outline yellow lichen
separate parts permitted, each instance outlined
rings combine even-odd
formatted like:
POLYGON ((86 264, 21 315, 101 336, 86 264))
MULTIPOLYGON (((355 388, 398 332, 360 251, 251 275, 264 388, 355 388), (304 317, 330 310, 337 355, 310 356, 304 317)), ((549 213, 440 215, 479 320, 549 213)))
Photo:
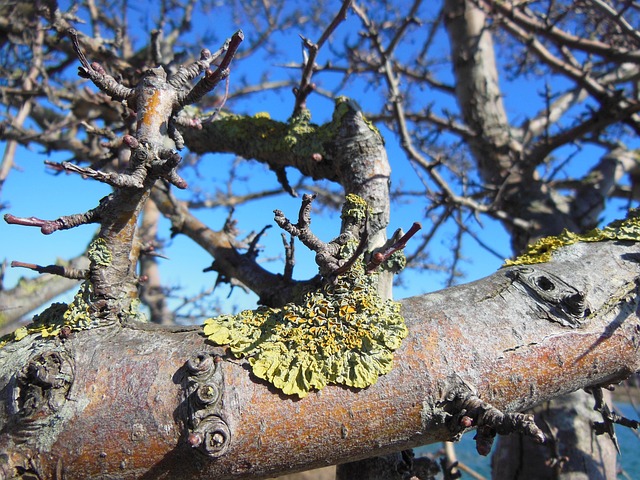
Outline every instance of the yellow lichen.
POLYGON ((626 220, 618 220, 611 223, 602 229, 594 229, 584 234, 576 234, 565 229, 560 235, 543 238, 528 246, 526 251, 514 260, 506 260, 504 266, 524 265, 548 262, 552 259, 553 253, 562 247, 580 242, 596 242, 608 240, 631 241, 640 241, 640 219, 638 210, 631 210, 626 220))
POLYGON ((89 282, 84 282, 81 285, 79 290, 63 315, 64 323, 75 330, 80 330, 90 328, 96 324, 97 324, 96 320, 92 319, 90 305, 91 307, 91 299, 92 289, 89 282))
POLYGON ((0 341, 0 347, 11 341, 19 341, 31 334, 38 334, 43 338, 57 335, 65 324, 63 316, 68 307, 66 303, 53 303, 41 313, 33 317, 33 322, 25 326, 19 328, 12 333, 4 336, 0 341))
POLYGON ((359 112, 364 122, 368 128, 381 138, 384 144, 384 139, 379 130, 374 124, 374 123, 367 119, 362 112, 361 108, 357 102, 345 96, 338 96, 335 101, 335 107, 333 117, 333 123, 339 123, 341 117, 350 111, 359 112))
POLYGON ((349 217, 353 218, 357 223, 362 223, 365 218, 368 206, 365 200, 357 195, 353 194, 347 194, 341 216, 342 219, 349 217))
POLYGON ((18 341, 25 337, 29 334, 28 329, 25 327, 21 327, 17 329, 16 329, 13 334, 15 342, 16 341, 18 341))
POLYGON ((92 241, 87 251, 88 258, 94 263, 98 265, 105 266, 111 265, 112 259, 112 254, 107 245, 105 239, 101 238, 97 238, 92 241))
POLYGON ((92 319, 89 308, 91 292, 91 288, 89 282, 84 282, 70 304, 62 303, 53 303, 41 313, 33 317, 33 322, 5 336, 0 339, 0 348, 11 341, 18 341, 29 335, 36 334, 43 338, 53 337, 59 335, 63 328, 68 327, 69 331, 76 331, 88 329, 98 325, 98 320, 92 319))
POLYGON ((222 315, 205 321, 204 333, 212 343, 227 345, 235 356, 248 358, 254 375, 268 381, 288 395, 306 396, 311 390, 318 390, 331 383, 361 388, 374 384, 379 376, 389 372, 393 364, 393 352, 408 333, 398 303, 380 298, 375 291, 375 275, 365 275, 364 262, 357 262, 348 273, 318 290, 308 291, 297 301, 280 308, 262 307, 252 311, 248 310, 235 315, 222 315))

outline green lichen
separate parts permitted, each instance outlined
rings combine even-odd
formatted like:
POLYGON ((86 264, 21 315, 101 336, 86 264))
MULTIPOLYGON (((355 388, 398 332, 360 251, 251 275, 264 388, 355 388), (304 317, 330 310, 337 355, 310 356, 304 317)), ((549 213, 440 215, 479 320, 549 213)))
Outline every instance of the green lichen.
POLYGON ((97 238, 92 241, 87 251, 87 254, 90 261, 98 265, 107 266, 111 264, 112 260, 112 254, 108 247, 105 238, 97 238))
POLYGON ((353 194, 347 194, 346 196, 345 203, 342 210, 341 217, 343 220, 350 217, 354 221, 359 224, 363 223, 365 219, 368 207, 366 201, 362 198, 357 195, 353 194))
POLYGON ((304 397, 312 390, 319 390, 330 383, 362 388, 374 384, 379 376, 389 372, 393 364, 393 353, 407 334, 407 329, 401 315, 399 303, 381 299, 375 291, 376 275, 365 275, 363 262, 359 262, 344 275, 320 289, 306 292, 299 300, 278 308, 261 307, 256 310, 247 310, 235 315, 222 315, 205 321, 204 333, 210 341, 218 345, 227 345, 235 356, 248 358, 254 375, 271 383, 286 394, 304 397))
POLYGON ((399 272, 405 268, 407 261, 406 256, 403 250, 398 250, 391 255, 385 262, 383 262, 380 268, 383 270, 394 272, 394 273, 399 272))
POLYGON ((148 322, 148 318, 140 309, 142 304, 139 298, 135 298, 129 303, 129 308, 124 311, 127 318, 132 321, 146 323, 148 322))
MULTIPOLYGON (((380 375, 388 373, 393 365, 393 353, 408 333, 397 302, 382 299, 377 293, 378 273, 366 274, 364 260, 360 257, 345 274, 316 288, 307 287, 291 302, 280 308, 261 307, 255 310, 246 310, 236 315, 224 315, 208 319, 204 326, 204 333, 213 344, 227 345, 234 356, 248 358, 254 375, 269 382, 286 394, 304 397, 312 390, 319 390, 330 383, 359 388, 364 388, 375 383, 380 375)), ((355 195, 348 195, 342 213, 343 221, 364 223, 367 208, 366 201, 355 195)), ((340 247, 340 258, 349 259, 355 254, 358 244, 357 238, 340 247)))
MULTIPOLYGON (((215 122, 206 123, 203 127, 207 141, 203 142, 185 135, 189 147, 195 152, 200 153, 207 151, 212 144, 223 145, 225 150, 232 151, 245 158, 256 158, 265 161, 281 158, 312 158, 317 161, 332 157, 335 153, 326 148, 334 143, 343 124, 343 116, 352 111, 361 111, 357 104, 346 97, 339 97, 335 102, 332 120, 322 125, 312 124, 310 111, 304 108, 295 116, 284 122, 271 119, 268 114, 261 112, 251 116, 230 114, 220 111, 215 122)), ((372 123, 364 119, 368 127, 379 135, 379 132, 372 123)))
POLYGON ((350 111, 356 111, 361 113, 363 121, 364 121, 368 128, 381 138, 384 143, 384 138, 376 126, 362 114, 362 110, 356 101, 345 96, 336 97, 332 123, 336 124, 340 124, 342 117, 350 111))
POLYGON ((640 212, 637 210, 631 210, 625 220, 618 220, 611 223, 602 229, 594 229, 584 234, 576 234, 565 229, 560 235, 542 238, 533 244, 529 245, 525 252, 514 260, 506 260, 504 266, 524 265, 531 264, 542 263, 550 261, 554 252, 565 246, 574 244, 578 242, 596 242, 609 240, 628 241, 640 242, 640 212))
POLYGON ((285 150, 289 150, 302 157, 310 158, 314 155, 326 156, 324 144, 327 139, 326 135, 322 135, 324 129, 315 124, 311 123, 311 112, 307 109, 302 109, 297 115, 290 118, 287 123, 286 133, 282 140, 285 150))
POLYGON ((91 310, 91 299, 92 289, 91 285, 88 281, 84 281, 81 285, 79 290, 63 315, 66 324, 75 330, 81 330, 89 328, 96 325, 97 321, 92 319, 91 310))
POLYGON ((65 321, 63 316, 68 307, 67 303, 52 303, 49 307, 39 314, 34 316, 31 324, 19 328, 12 333, 4 336, 0 340, 0 347, 1 347, 12 341, 18 341, 31 334, 39 334, 40 337, 45 338, 57 335, 65 324, 65 321))

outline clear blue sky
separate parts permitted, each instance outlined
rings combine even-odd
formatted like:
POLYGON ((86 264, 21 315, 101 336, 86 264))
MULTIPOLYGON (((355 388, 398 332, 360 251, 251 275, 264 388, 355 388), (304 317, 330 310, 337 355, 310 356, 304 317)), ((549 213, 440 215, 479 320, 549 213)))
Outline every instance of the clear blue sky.
MULTIPOLYGON (((110 191, 107 187, 92 180, 83 180, 77 175, 53 175, 44 167, 43 160, 63 161, 69 158, 63 154, 48 156, 42 153, 40 147, 34 145, 31 149, 21 148, 17 156, 17 169, 11 173, 2 193, 2 201, 11 203, 6 211, 19 216, 34 216, 47 219, 88 210, 96 205, 99 199, 110 191)), ((53 263, 59 258, 68 258, 80 254, 96 231, 93 225, 44 236, 35 228, 12 226, 0 221, 0 259, 17 260, 45 265, 53 263)), ((164 252, 170 259, 160 261, 164 283, 181 287, 180 295, 194 294, 211 286, 215 280, 215 273, 201 273, 212 261, 209 255, 183 235, 169 240, 169 227, 166 221, 161 225, 160 236, 168 242, 164 252)), ((235 216, 242 232, 258 231, 267 224, 274 225, 261 240, 264 247, 262 258, 279 258, 266 265, 273 271, 281 271, 283 249, 279 230, 273 221, 273 208, 280 208, 291 218, 296 218, 300 201, 283 194, 236 208, 235 216)), ((262 53, 259 63, 248 61, 240 64, 232 71, 231 82, 242 77, 259 78, 263 68, 269 68, 273 78, 287 78, 297 73, 282 67, 283 63, 301 60, 301 45, 295 31, 283 40, 284 54, 273 57, 262 53)), ((192 188, 210 192, 217 188, 223 189, 229 166, 233 160, 230 156, 205 155, 196 170, 189 169, 184 173, 192 188)), ((268 112, 275 120, 286 120, 293 108, 293 95, 287 91, 260 94, 231 104, 238 111, 249 113, 268 112)), ((392 132, 382 129, 387 144, 394 185, 402 184, 413 190, 421 190, 421 183, 400 149, 392 132)), ((468 237, 464 246, 466 280, 475 280, 498 269, 502 260, 490 254, 468 237)), ((239 194, 255 190, 256 185, 273 187, 277 186, 274 174, 255 162, 244 162, 238 171, 239 178, 234 191, 239 194)), ((396 296, 400 298, 443 288, 443 275, 429 272, 408 272, 403 287, 397 290, 396 296)), ((522 81, 507 86, 506 105, 512 118, 521 118, 539 105, 530 103, 528 92, 539 87, 522 81)), ((426 199, 416 199, 413 203, 393 206, 389 234, 399 227, 406 229, 415 221, 425 222, 426 199)), ((469 225, 488 243, 505 257, 511 255, 508 237, 497 222, 484 218, 482 227, 469 217, 469 225)), ((339 93, 352 97, 362 105, 365 111, 381 101, 376 92, 362 82, 355 82, 339 93)), ((318 214, 313 217, 314 231, 326 241, 337 235, 340 220, 337 214, 318 214)), ((298 242, 296 251, 297 259, 294 277, 301 279, 312 277, 317 272, 311 256, 298 242)), ((330 119, 333 103, 319 95, 311 95, 309 105, 315 122, 321 123, 330 119)), ((435 258, 446 258, 452 246, 453 229, 444 230, 429 247, 435 258)), ((220 229, 227 215, 227 210, 218 209, 211 211, 199 211, 195 214, 213 229, 220 229)), ((218 12, 215 26, 226 25, 224 29, 217 27, 218 38, 227 37, 243 25, 233 25, 226 12, 218 12)), ((238 291, 230 300, 223 301, 228 309, 253 307, 256 297, 242 294, 238 291)), ((23 269, 8 269, 5 278, 5 288, 11 288, 20 276, 35 275, 23 269)), ((321 88, 334 89, 338 77, 326 73, 315 78, 321 88)), ((341 34, 354 33, 360 26, 352 13, 347 22, 341 26, 341 34)), ((194 31, 211 28, 206 17, 196 16, 194 31)), ((618 203, 608 210, 608 219, 624 216, 618 203)), ((143 9, 138 7, 144 18, 140 21, 144 31, 152 27, 143 9)), ((318 60, 321 64, 332 57, 330 51, 324 48, 318 60)), ((424 105, 437 99, 432 92, 424 92, 424 105)), ((229 291, 224 284, 218 292, 224 300, 229 291)), ((588 162, 571 167, 577 169, 588 169, 588 162)), ((194 45, 192 55, 197 56, 202 45, 194 45)), ((289 171, 293 183, 296 177, 295 172, 289 171)), ((253 33, 246 29, 247 41, 253 33)), ((207 46, 212 50, 218 48, 216 44, 207 46)))

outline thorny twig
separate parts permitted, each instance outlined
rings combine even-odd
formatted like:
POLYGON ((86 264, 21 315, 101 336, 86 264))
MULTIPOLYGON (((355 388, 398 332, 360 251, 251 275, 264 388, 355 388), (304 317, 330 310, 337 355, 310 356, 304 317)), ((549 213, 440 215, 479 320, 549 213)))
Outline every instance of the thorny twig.
POLYGON ((615 432, 615 423, 636 430, 640 427, 640 422, 635 420, 628 419, 611 410, 609 406, 604 399, 602 387, 592 387, 584 390, 586 390, 593 395, 595 401, 594 410, 601 414, 603 422, 594 422, 593 426, 596 435, 601 435, 606 433, 611 439, 618 453, 621 453, 615 432))

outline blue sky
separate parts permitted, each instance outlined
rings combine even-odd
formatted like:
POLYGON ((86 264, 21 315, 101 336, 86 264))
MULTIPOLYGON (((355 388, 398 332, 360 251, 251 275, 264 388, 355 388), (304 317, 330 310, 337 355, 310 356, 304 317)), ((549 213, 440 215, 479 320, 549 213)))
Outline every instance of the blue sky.
MULTIPOLYGON (((2 201, 11 204, 6 211, 18 216, 34 216, 47 219, 85 211, 97 205, 98 200, 109 192, 109 188, 97 182, 66 174, 53 175, 43 164, 44 160, 62 161, 69 158, 63 154, 48 156, 36 145, 30 149, 20 148, 16 158, 17 166, 3 187, 2 201)), ((69 258, 81 253, 95 232, 95 226, 90 225, 45 236, 35 228, 12 226, 0 221, 0 258, 48 265, 60 258, 69 258)), ((183 235, 169 240, 169 223, 163 220, 159 234, 167 243, 164 252, 169 258, 160 262, 164 282, 169 286, 181 287, 179 294, 190 295, 210 287, 215 281, 215 274, 202 272, 212 261, 210 256, 183 235)), ((289 218, 296 218, 300 201, 283 194, 238 207, 234 215, 242 232, 258 231, 268 224, 273 225, 262 239, 263 259, 276 258, 266 266, 273 271, 281 271, 283 250, 279 229, 273 222, 273 208, 282 209, 289 218)), ((260 54, 258 59, 239 63, 232 72, 231 83, 243 77, 259 78, 263 68, 268 68, 274 79, 297 77, 297 73, 281 66, 287 62, 300 61, 302 49, 296 31, 281 39, 286 47, 281 55, 260 54)), ((208 191, 223 187, 233 157, 226 155, 204 155, 196 171, 188 168, 184 175, 193 187, 208 191)), ((255 95, 229 104, 238 111, 248 113, 269 112, 272 118, 285 121, 293 108, 293 96, 288 90, 255 95)), ((510 118, 522 119, 541 105, 530 92, 542 88, 541 80, 523 79, 517 82, 505 83, 505 100, 510 118)), ((488 252, 467 236, 464 245, 465 262, 462 267, 466 275, 463 281, 470 281, 492 273, 503 261, 488 252)), ((413 190, 421 190, 421 183, 401 150, 393 133, 382 128, 392 169, 392 185, 402 184, 413 190)), ((240 165, 235 193, 246 193, 260 186, 277 187, 274 174, 256 162, 248 161, 240 165)), ((407 272, 402 287, 396 290, 396 297, 401 298, 442 288, 445 276, 436 272, 407 272)), ((482 226, 467 216, 468 223, 480 237, 505 257, 511 255, 508 236, 497 222, 484 217, 482 226)), ((408 229, 415 220, 425 223, 426 199, 417 198, 411 203, 393 206, 389 233, 400 227, 408 229)), ((356 99, 367 111, 383 100, 365 80, 351 82, 341 93, 356 99)), ((338 234, 339 214, 317 213, 313 218, 314 231, 325 241, 338 234)), ((311 254, 297 243, 294 278, 305 279, 317 273, 311 254)), ((230 289, 223 284, 218 293, 226 310, 254 307, 255 296, 242 294, 238 289, 231 299, 225 299, 230 289)), ((429 247, 434 259, 447 258, 452 247, 453 228, 447 226, 429 247)), ((312 95, 308 102, 315 122, 321 123, 330 119, 333 102, 319 95, 312 95)), ((220 229, 228 213, 225 209, 193 212, 212 229, 220 229)), ((215 24, 229 26, 215 31, 219 40, 229 36, 238 28, 222 11, 215 24)), ((8 269, 4 280, 5 288, 11 288, 20 276, 36 275, 23 269, 8 269)), ((328 73, 313 78, 320 87, 329 90, 337 86, 337 75, 328 73)), ((358 20, 351 15, 338 34, 353 34, 359 27, 358 20)), ((591 159, 572 163, 573 172, 586 171, 599 154, 594 150, 591 159)), ((607 220, 624 216, 619 201, 607 208, 607 220)), ((425 104, 442 99, 432 92, 424 91, 417 98, 425 104)), ((211 28, 206 17, 197 16, 194 31, 211 28)), ((325 47, 317 61, 321 64, 331 58, 331 51, 325 47)), ((145 30, 151 27, 146 16, 141 22, 145 30)), ((198 55, 200 46, 194 44, 192 55, 198 55)), ((295 172, 289 171, 292 182, 297 178, 295 172)), ((248 42, 253 33, 245 28, 248 42)), ((450 75, 444 66, 442 76, 450 75)), ((218 43, 207 46, 214 51, 218 43)), ((190 192, 179 194, 186 199, 190 192)))

